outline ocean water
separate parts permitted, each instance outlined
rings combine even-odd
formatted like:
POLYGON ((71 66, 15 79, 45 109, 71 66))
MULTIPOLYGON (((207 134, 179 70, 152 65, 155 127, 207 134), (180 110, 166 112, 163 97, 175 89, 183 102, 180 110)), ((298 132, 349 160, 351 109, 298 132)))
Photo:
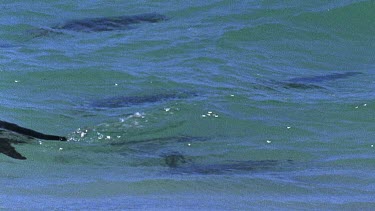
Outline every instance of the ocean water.
POLYGON ((228 0, 196 1, 34 1, 17 0, 2 3, 0 17, 0 119, 45 133, 67 136, 69 142, 32 141, 14 146, 27 160, 15 160, 0 153, 0 209, 9 210, 131 210, 284 210, 288 209, 371 210, 375 205, 375 140, 375 74, 375 2, 355 0, 327 1, 283 1, 263 0, 239 1, 228 0), (52 28, 69 20, 139 14, 152 13, 165 15, 168 19, 154 23, 141 23, 117 30, 94 32, 81 32, 52 28))

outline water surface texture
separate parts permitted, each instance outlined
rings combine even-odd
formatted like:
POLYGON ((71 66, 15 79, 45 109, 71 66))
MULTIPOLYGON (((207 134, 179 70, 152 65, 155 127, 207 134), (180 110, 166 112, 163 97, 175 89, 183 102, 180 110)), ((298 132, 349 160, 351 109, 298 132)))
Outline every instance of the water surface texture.
POLYGON ((0 153, 0 209, 33 210, 110 210, 128 209, 191 210, 265 210, 301 209, 360 210, 373 209, 375 193, 375 114, 375 56, 375 1, 348 0, 332 1, 213 0, 209 1, 46 1, 17 0, 1 3, 0 19, 0 120, 13 123, 43 133, 68 137, 68 142, 52 142, 35 139, 12 146, 28 160, 15 160, 0 153), (85 30, 71 29, 69 24, 77 25, 85 30), (127 17, 128 23, 119 17, 127 17))

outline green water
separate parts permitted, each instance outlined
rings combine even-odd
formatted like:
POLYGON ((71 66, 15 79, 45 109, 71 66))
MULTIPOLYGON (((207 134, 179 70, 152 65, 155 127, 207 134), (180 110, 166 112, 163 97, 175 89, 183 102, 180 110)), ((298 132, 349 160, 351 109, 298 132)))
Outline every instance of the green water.
POLYGON ((371 210, 373 206, 375 174, 374 157, 375 62, 374 57, 375 1, 287 1, 192 1, 188 2, 138 1, 47 1, 31 2, 22 0, 3 3, 0 18, 0 118, 41 132, 67 136, 69 142, 32 141, 14 146, 28 160, 19 161, 0 154, 0 208, 21 210, 122 209, 240 210, 287 209, 371 210), (166 15, 169 19, 156 23, 140 23, 123 30, 96 32, 80 32, 65 30, 54 30, 53 26, 75 19, 141 14, 152 12, 166 15), (292 81, 301 77, 324 77, 352 72, 361 73, 346 77, 291 85, 292 81), (175 165, 168 165, 167 160, 177 158, 175 165))

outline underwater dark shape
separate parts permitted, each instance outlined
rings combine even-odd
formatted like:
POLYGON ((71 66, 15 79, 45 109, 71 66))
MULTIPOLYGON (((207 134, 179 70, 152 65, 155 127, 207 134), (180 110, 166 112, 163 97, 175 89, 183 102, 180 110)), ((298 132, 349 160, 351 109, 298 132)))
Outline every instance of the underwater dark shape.
POLYGON ((293 160, 258 160, 236 161, 229 161, 221 163, 211 164, 203 164, 195 163, 190 159, 180 153, 171 153, 171 154, 163 156, 166 167, 167 166, 173 170, 177 173, 183 173, 206 174, 222 174, 234 172, 255 172, 264 171, 275 170, 285 165, 293 163, 293 160))
POLYGON ((346 72, 342 73, 335 73, 324 75, 317 76, 303 77, 294 78, 289 80, 290 82, 301 83, 317 83, 326 81, 330 81, 347 78, 353 76, 363 74, 360 72, 346 72))
POLYGON ((313 76, 303 77, 299 77, 291 79, 285 82, 281 82, 284 88, 301 89, 323 89, 323 87, 319 85, 321 83, 343 79, 354 76, 362 74, 364 74, 360 72, 346 72, 342 73, 335 73, 323 75, 313 76))
POLYGON ((184 99, 197 96, 197 93, 193 92, 172 92, 168 93, 159 93, 151 94, 127 96, 119 96, 107 98, 99 100, 96 101, 91 104, 92 107, 101 108, 113 108, 128 107, 138 105, 149 104, 173 100, 184 99))
POLYGON ((145 13, 147 14, 130 15, 110 17, 92 18, 81 19, 75 20, 71 20, 59 25, 52 27, 54 29, 59 29, 75 31, 80 32, 92 32, 111 31, 116 30, 125 29, 131 25, 141 23, 143 22, 154 23, 162 21, 167 20, 167 16, 156 13, 145 13))

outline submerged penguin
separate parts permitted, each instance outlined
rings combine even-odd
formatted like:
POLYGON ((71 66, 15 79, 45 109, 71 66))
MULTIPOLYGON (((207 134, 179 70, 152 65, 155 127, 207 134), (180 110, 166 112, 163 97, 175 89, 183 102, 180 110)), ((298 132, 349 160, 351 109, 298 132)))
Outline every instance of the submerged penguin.
POLYGON ((155 13, 148 13, 144 14, 132 15, 117 16, 111 17, 91 18, 72 20, 66 22, 62 24, 52 27, 54 29, 60 29, 81 32, 93 32, 110 31, 124 29, 128 29, 131 25, 145 22, 152 23, 163 21, 168 19, 167 17, 161 14, 155 13))
POLYGON ((15 159, 25 160, 26 158, 18 152, 15 149, 11 144, 26 143, 27 140, 34 139, 52 140, 57 141, 64 141, 68 140, 65 137, 45 134, 26 128, 19 126, 15 124, 4 121, 0 121, 0 152, 6 155, 15 159))
POLYGON ((145 13, 147 14, 129 15, 108 17, 90 18, 71 20, 55 26, 44 28, 40 28, 35 30, 31 30, 28 32, 34 36, 32 37, 41 37, 50 35, 63 34, 63 31, 67 31, 84 32, 88 33, 93 32, 98 32, 120 30, 124 30, 133 28, 133 25, 143 23, 154 23, 164 21, 169 19, 164 15, 156 13, 145 13))

